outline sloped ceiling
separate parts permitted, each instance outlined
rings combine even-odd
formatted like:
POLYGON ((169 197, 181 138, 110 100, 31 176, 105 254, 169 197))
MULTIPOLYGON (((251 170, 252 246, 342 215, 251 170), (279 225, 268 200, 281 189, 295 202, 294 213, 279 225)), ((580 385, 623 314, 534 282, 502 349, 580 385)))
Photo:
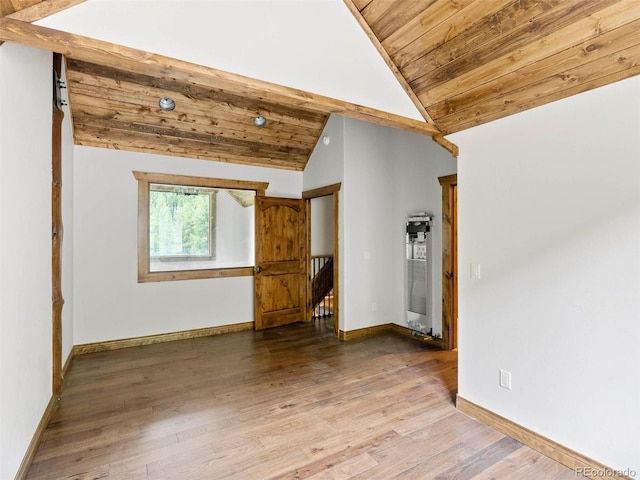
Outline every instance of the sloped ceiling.
POLYGON ((243 0, 128 2, 117 0, 0 0, 1 13, 9 16, 0 20, 0 39, 65 53, 76 144, 80 144, 303 170, 331 112, 430 135, 455 154, 455 148, 440 135, 456 132, 628 77, 640 73, 640 3, 636 0, 243 0), (176 98, 176 110, 163 113, 157 105, 161 96, 176 98), (251 124, 256 114, 267 117, 267 126, 259 130, 251 124), (70 7, 33 25, 27 23, 70 7))
POLYGON ((328 114, 244 96, 221 89, 163 79, 112 67, 106 67, 74 59, 67 59, 67 78, 69 85, 69 101, 72 108, 75 144, 173 155, 194 158, 303 170, 328 118, 328 114), (167 96, 175 100, 177 107, 172 111, 159 110, 159 99, 167 96), (254 127, 253 120, 257 115, 269 119, 263 128, 254 127))
POLYGON ((399 0, 345 0, 357 16, 361 14, 365 24, 398 70, 438 128, 446 135, 626 78, 640 73, 640 3, 636 0, 501 0, 482 1, 462 0, 451 1, 437 0, 410 1, 399 0))
POLYGON ((8 0, 0 2, 0 16, 4 17, 4 16, 12 14, 16 12, 32 6, 41 2, 41 0, 8 0))

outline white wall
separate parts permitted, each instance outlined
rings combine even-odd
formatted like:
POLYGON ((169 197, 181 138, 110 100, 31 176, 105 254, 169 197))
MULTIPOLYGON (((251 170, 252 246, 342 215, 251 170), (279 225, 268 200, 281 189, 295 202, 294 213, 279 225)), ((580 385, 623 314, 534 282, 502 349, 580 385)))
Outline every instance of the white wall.
POLYGON ((299 197, 302 190, 302 173, 280 170, 86 147, 76 147, 74 162, 74 283, 74 344, 80 344, 253 321, 253 277, 241 277, 137 284, 137 182, 131 174, 132 170, 271 182, 266 194, 272 196, 299 197))
POLYGON ((339 183, 344 181, 344 128, 345 119, 337 115, 331 115, 327 122, 318 142, 313 151, 303 173, 303 190, 305 191, 334 184, 339 183), (323 137, 328 137, 330 142, 326 146, 322 141, 323 137))
POLYGON ((407 214, 426 209, 437 216, 434 228, 434 312, 437 327, 441 330, 441 190, 437 177, 456 172, 456 161, 449 153, 428 137, 333 115, 327 124, 322 136, 329 135, 332 141, 326 146, 319 141, 304 172, 304 191, 342 181, 340 204, 340 264, 341 306, 340 329, 346 331, 394 322, 406 326, 405 263, 404 231, 407 214))
MULTIPOLYGON (((62 127, 62 222, 63 226, 62 249, 62 292, 65 303, 62 312, 62 360, 63 366, 70 354, 74 344, 73 333, 73 316, 74 294, 73 271, 74 242, 73 215, 73 196, 74 186, 73 171, 74 149, 71 120, 71 113, 68 107, 62 107, 65 114, 62 127)), ((66 90, 62 89, 63 98, 67 98, 66 90)))
POLYGON ((344 281, 341 285, 341 312, 345 331, 389 323, 392 317, 392 280, 389 274, 392 270, 392 218, 393 186, 390 180, 393 175, 393 155, 391 147, 391 129, 355 120, 345 119, 345 129, 344 244, 345 255, 339 259, 344 270, 344 281))
POLYGON ((392 322, 407 327, 406 282, 405 239, 406 220, 409 214, 425 211, 434 215, 433 225, 431 229, 432 239, 432 267, 431 274, 432 296, 431 321, 427 328, 432 327, 434 333, 442 334, 442 190, 437 177, 455 174, 457 169, 457 161, 449 152, 438 145, 429 137, 399 130, 393 130, 391 139, 393 152, 393 207, 391 228, 393 233, 392 249, 393 253, 392 288, 393 293, 392 322))
POLYGON ((52 58, 50 53, 5 43, 0 50, 0 341, 0 479, 14 478, 51 395, 52 364, 51 349, 51 78, 52 58))
POLYGON ((441 331, 441 212, 441 189, 437 177, 456 173, 456 160, 429 137, 348 119, 345 123, 345 245, 346 259, 340 261, 345 268, 345 280, 343 292, 343 313, 346 331, 390 322, 406 326, 405 259, 405 225, 408 213, 428 210, 436 216, 433 233, 434 243, 433 300, 434 332, 441 331))
POLYGON ((461 149, 459 174, 459 394, 467 399, 611 467, 640 471, 640 278, 640 76, 451 136, 461 149), (512 372, 512 391, 498 387, 498 368, 512 372), (469 279, 470 263, 481 263, 481 280, 469 279))

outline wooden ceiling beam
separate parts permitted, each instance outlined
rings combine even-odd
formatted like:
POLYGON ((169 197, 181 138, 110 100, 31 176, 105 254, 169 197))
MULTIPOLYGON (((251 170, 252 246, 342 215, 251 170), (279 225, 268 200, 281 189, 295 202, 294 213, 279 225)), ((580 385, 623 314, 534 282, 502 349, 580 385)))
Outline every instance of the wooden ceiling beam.
POLYGON ((87 0, 44 0, 10 14, 6 16, 12 19, 31 23, 47 17, 77 5, 85 2, 87 0))
POLYGON ((436 143, 450 152, 452 156, 457 158, 459 155, 459 147, 447 139, 442 135, 434 136, 432 138, 436 143))
POLYGON ((160 78, 167 78, 175 81, 221 89, 237 95, 263 99, 279 104, 297 107, 321 113, 338 114, 348 117, 390 127, 397 128, 431 136, 440 134, 439 130, 431 124, 336 99, 235 74, 115 44, 35 25, 5 17, 0 20, 0 40, 13 42, 62 54, 70 58, 140 73, 160 78))

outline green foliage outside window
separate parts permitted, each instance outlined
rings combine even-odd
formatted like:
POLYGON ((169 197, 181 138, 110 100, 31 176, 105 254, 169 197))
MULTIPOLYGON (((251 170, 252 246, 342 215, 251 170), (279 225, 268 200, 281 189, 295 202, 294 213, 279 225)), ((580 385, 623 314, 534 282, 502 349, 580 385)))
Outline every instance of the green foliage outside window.
POLYGON ((175 256, 211 256, 211 193, 195 193, 181 192, 178 188, 177 191, 150 191, 150 253, 152 257, 175 256))

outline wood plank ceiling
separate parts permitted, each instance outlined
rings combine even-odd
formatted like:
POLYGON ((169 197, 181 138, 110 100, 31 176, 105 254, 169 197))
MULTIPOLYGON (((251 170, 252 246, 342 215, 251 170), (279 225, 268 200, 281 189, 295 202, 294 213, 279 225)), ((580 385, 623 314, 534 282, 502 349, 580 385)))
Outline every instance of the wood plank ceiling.
POLYGON ((300 170, 304 168, 331 112, 430 135, 455 153, 455 148, 440 135, 456 132, 639 74, 640 70, 640 1, 629 0, 343 0, 360 23, 427 121, 423 123, 332 99, 170 59, 25 23, 84 1, 80 0, 1 0, 0 39, 60 52, 67 57, 67 77, 76 144, 300 170), (176 110, 169 112, 159 109, 158 100, 166 95, 176 100, 176 110), (253 118, 259 115, 268 119, 264 128, 254 127, 253 118))
POLYGON ((0 3, 0 16, 4 17, 4 16, 12 14, 16 12, 32 6, 36 4, 41 3, 41 0, 5 0, 0 3))
POLYGON ((321 113, 230 93, 220 89, 164 79, 76 60, 67 60, 67 77, 76 144, 81 145, 172 155, 194 158, 303 170, 328 118, 329 113, 321 113), (159 99, 170 96, 177 103, 174 111, 163 111, 159 106, 159 99), (255 127, 253 121, 256 116, 262 116, 268 120, 264 127, 255 127))
POLYGON ((374 36, 442 133, 447 134, 459 131, 626 78, 640 73, 640 1, 634 0, 344 0, 356 16, 361 15, 374 36))

